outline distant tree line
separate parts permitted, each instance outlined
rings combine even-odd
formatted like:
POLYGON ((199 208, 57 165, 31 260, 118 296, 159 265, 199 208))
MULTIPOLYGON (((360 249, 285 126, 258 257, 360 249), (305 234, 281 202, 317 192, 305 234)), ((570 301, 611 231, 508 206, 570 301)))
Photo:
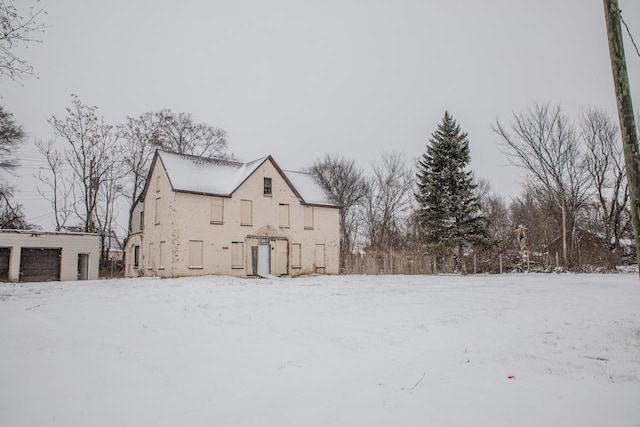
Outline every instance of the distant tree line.
MULTIPOLYGON (((464 273, 470 271, 469 259, 473 257, 475 271, 499 271, 499 265, 505 269, 554 268, 577 270, 599 267, 612 268, 618 263, 635 260, 633 245, 626 244, 631 237, 628 194, 616 123, 599 108, 585 108, 576 120, 569 118, 560 107, 549 104, 533 104, 527 111, 513 114, 507 123, 497 119, 492 126, 504 152, 526 172, 527 179, 521 194, 507 201, 493 192, 490 182, 475 176, 470 169, 470 139, 447 111, 427 142, 425 151, 418 159, 409 160, 397 152, 382 152, 367 174, 352 160, 329 154, 313 162, 308 168, 341 208, 340 217, 341 264, 353 253, 432 254, 443 270, 448 258, 454 270, 464 273)), ((98 233, 103 241, 103 260, 107 257, 109 239, 121 206, 131 207, 142 191, 155 149, 209 157, 229 157, 225 130, 203 123, 195 123, 190 114, 163 110, 126 118, 124 124, 107 124, 94 107, 85 104, 74 94, 65 116, 51 116, 49 122, 59 141, 35 141, 47 165, 37 174, 40 195, 50 203, 57 231, 68 228, 98 233)), ((11 172, 17 165, 12 155, 25 134, 9 113, 0 108, 0 169, 11 172)), ((13 188, 0 182, 0 225, 4 228, 28 228, 21 205, 12 202, 13 188)))
POLYGON ((443 269, 446 258, 453 259, 453 269, 463 273, 469 271, 465 260, 474 259, 474 268, 484 271, 543 269, 584 270, 598 268, 614 268, 617 264, 635 261, 628 203, 628 193, 616 122, 601 109, 593 107, 583 109, 575 121, 562 112, 561 106, 534 103, 527 111, 514 114, 507 124, 497 119, 492 127, 501 142, 501 148, 516 165, 524 169, 526 177, 522 192, 507 203, 504 198, 495 194, 487 180, 475 177, 469 167, 470 161, 468 137, 448 112, 429 139, 425 153, 413 164, 397 153, 381 153, 382 160, 369 176, 351 160, 332 155, 314 161, 308 170, 319 176, 319 181, 342 208, 340 233, 342 262, 352 253, 432 254, 443 269))

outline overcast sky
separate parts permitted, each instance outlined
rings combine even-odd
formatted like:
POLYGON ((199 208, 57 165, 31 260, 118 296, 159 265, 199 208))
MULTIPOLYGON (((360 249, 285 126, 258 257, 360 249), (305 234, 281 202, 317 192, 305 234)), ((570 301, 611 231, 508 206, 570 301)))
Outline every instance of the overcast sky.
MULTIPOLYGON (((86 104, 98 106, 106 121, 114 124, 141 113, 163 109, 192 113, 195 120, 224 128, 229 134, 229 150, 245 161, 271 154, 285 169, 300 169, 327 153, 345 156, 367 169, 383 149, 399 151, 412 161, 424 152, 428 139, 447 109, 469 135, 473 169, 478 176, 490 179, 496 191, 508 198, 519 193, 518 174, 497 147, 498 139, 490 128, 496 117, 508 122, 511 112, 525 110, 533 101, 559 103, 569 115, 576 117, 581 106, 596 105, 605 108, 617 119, 602 4, 601 0, 374 0, 272 1, 78 0, 44 1, 48 28, 41 43, 19 51, 33 66, 38 78, 25 79, 21 85, 5 80, 0 81, 2 103, 30 136, 20 155, 24 166, 13 180, 19 188, 16 199, 24 204, 28 220, 41 222, 48 206, 37 203, 35 184, 29 178, 42 162, 36 159, 32 138, 51 139, 54 135, 47 119, 53 114, 63 116, 74 92, 86 104)), ((640 60, 625 33, 625 45, 636 111, 640 102, 640 60)), ((636 40, 640 42, 640 1, 619 0, 623 15, 636 40)))

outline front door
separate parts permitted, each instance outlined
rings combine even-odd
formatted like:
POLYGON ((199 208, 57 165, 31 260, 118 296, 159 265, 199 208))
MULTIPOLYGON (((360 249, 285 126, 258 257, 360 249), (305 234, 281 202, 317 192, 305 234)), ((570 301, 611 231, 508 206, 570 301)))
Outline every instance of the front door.
POLYGON ((88 280, 89 255, 90 254, 78 254, 78 268, 77 279, 80 280, 88 280))
POLYGON ((270 246, 267 244, 258 244, 258 264, 257 271, 258 275, 262 275, 269 274, 269 266, 270 262, 269 258, 270 250, 270 246))

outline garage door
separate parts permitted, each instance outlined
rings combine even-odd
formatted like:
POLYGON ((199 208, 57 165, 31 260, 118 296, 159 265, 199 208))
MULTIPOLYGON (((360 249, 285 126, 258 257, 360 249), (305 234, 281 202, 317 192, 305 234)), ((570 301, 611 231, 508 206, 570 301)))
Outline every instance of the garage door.
POLYGON ((9 262, 10 252, 10 248, 0 248, 0 281, 8 281, 9 262))
POLYGON ((21 248, 20 278, 20 282, 26 282, 45 281, 60 280, 60 261, 61 249, 39 248, 21 248))

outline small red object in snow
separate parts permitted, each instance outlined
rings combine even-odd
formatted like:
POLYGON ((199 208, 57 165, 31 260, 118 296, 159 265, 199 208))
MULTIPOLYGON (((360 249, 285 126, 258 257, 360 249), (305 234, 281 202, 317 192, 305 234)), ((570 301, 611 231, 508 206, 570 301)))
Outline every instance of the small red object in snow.
POLYGON ((509 374, 508 379, 515 379, 515 376, 514 375, 510 375, 509 374))

